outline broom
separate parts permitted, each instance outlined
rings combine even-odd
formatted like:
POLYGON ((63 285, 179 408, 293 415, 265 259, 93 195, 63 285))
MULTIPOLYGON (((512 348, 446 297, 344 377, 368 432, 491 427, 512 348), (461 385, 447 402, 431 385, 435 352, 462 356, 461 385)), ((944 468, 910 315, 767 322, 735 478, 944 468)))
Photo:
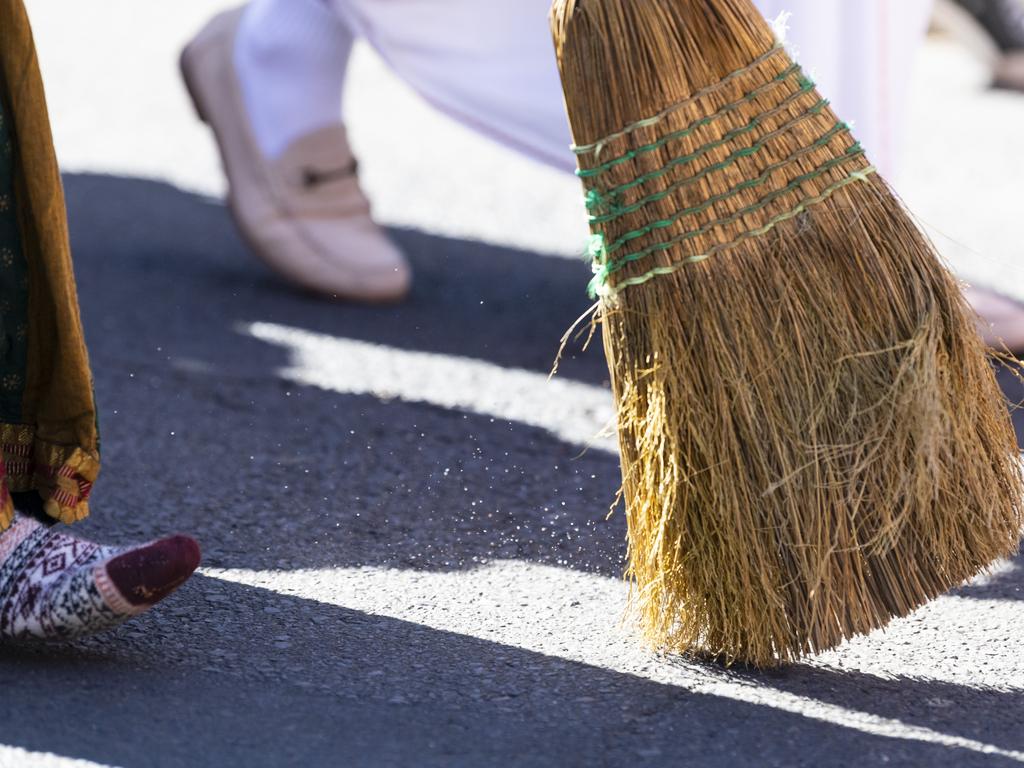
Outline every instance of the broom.
POLYGON ((658 647, 769 667, 819 652, 906 614, 1015 550, 1023 523, 1024 481, 1004 400, 959 287, 851 136, 748 0, 555 0, 551 24, 592 227, 593 283, 618 416, 633 603, 645 636, 658 647))

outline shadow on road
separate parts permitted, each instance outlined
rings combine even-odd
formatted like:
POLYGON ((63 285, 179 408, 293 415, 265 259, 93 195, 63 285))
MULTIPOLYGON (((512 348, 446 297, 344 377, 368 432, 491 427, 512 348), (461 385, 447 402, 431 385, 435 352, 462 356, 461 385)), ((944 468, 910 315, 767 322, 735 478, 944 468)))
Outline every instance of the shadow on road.
MULTIPOLYGON (((395 233, 417 269, 417 286, 411 301, 399 307, 359 307, 318 302, 282 287, 244 251, 222 206, 156 182, 86 175, 66 178, 79 287, 101 409, 105 465, 88 534, 116 540, 142 539, 175 527, 199 535, 210 567, 280 570, 368 565, 437 571, 467 570, 488 559, 526 560, 617 577, 623 568, 625 530, 621 513, 605 520, 618 483, 618 460, 609 452, 585 451, 539 428, 449 409, 295 385, 276 374, 290 363, 284 350, 238 332, 239 323, 266 322, 408 350, 436 352, 546 374, 562 331, 585 309, 586 268, 570 261, 410 232, 395 233)), ((1010 763, 1001 757, 834 725, 763 704, 721 698, 505 645, 199 576, 171 602, 120 631, 114 641, 93 641, 47 653, 7 649, 0 655, 2 743, 116 764, 168 766, 210 764, 212 755, 230 753, 239 764, 452 765, 529 765, 844 765, 854 755, 857 764, 990 766, 1010 763), (39 712, 51 713, 57 726, 41 722, 39 712)), ((902 678, 894 680, 809 666, 757 677, 707 667, 705 674, 1022 751, 1024 695, 902 678)), ((567 379, 601 387, 607 375, 597 347, 569 357, 562 371, 567 379)), ((1019 567, 961 596, 1020 600, 1024 570, 1019 567)))
MULTIPOLYGON (((573 261, 406 231, 394 233, 413 262, 418 280, 411 300, 397 307, 367 307, 318 301, 284 287, 246 252, 223 206, 158 182, 91 175, 67 177, 69 209, 84 319, 94 364, 104 437, 105 470, 96 498, 103 513, 89 524, 112 536, 146 535, 171 525, 196 532, 205 543, 210 566, 251 568, 305 568, 368 564, 435 569, 465 569, 491 557, 524 559, 613 575, 622 573, 625 531, 621 513, 605 520, 618 483, 618 462, 611 454, 566 443, 540 428, 422 404, 330 392, 281 380, 275 372, 291 363, 285 350, 239 333, 238 324, 260 321, 407 350, 428 351, 547 374, 561 334, 589 304, 582 291, 588 271, 573 261), (133 513, 140 503, 153 512, 141 517, 133 513)), ((569 355, 559 376, 600 386, 607 376, 598 343, 569 355)), ((1024 571, 1020 568, 963 595, 1021 597, 1024 571)))
MULTIPOLYGON (((13 650, 1 655, 3 742, 118 765, 235 765, 458 766, 785 765, 910 765, 1002 766, 1014 761, 964 749, 876 735, 801 716, 774 707, 701 694, 588 665, 321 603, 201 577, 171 610, 154 613, 110 641, 43 653, 13 650), (36 713, 58 711, 54 727, 41 728, 36 713), (154 753, 153 731, 163 734, 154 753)), ((1012 726, 1024 694, 987 692, 909 680, 891 681, 821 670, 799 670, 770 676, 760 684, 869 713, 898 717, 954 735, 981 736, 1006 749, 1024 748, 1024 734, 1012 726)), ((708 679, 743 681, 743 675, 711 668, 708 679)))
MULTIPOLYGON (((398 307, 364 307, 318 301, 282 286, 243 248, 223 207, 161 183, 97 176, 70 176, 66 183, 81 302, 94 368, 104 442, 104 471, 91 528, 117 538, 148 535, 171 526, 195 532, 204 543, 208 566, 250 568, 304 568, 368 564, 437 569, 466 569, 487 558, 520 558, 613 574, 621 574, 625 532, 621 514, 604 521, 619 481, 617 460, 608 453, 566 444, 543 429, 422 404, 334 393, 283 381, 276 372, 290 363, 285 350, 239 333, 239 324, 260 321, 399 348, 448 354, 547 374, 562 333, 589 304, 583 291, 587 269, 575 262, 408 232, 395 233, 414 262, 418 283, 410 301, 398 307)), ((605 375, 603 356, 596 347, 566 359, 561 376, 600 385, 605 375)))

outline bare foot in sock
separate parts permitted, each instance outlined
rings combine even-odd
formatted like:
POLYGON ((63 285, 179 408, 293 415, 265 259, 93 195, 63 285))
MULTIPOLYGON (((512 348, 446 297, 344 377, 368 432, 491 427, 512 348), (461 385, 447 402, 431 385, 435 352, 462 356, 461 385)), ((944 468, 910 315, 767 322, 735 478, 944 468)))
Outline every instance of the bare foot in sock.
POLYGON ((167 596, 188 579, 199 564, 200 554, 198 544, 186 536, 176 536, 134 547, 107 547, 70 536, 57 527, 49 528, 29 517, 18 515, 11 527, 0 535, 0 640, 63 640, 107 630, 144 611, 167 596))

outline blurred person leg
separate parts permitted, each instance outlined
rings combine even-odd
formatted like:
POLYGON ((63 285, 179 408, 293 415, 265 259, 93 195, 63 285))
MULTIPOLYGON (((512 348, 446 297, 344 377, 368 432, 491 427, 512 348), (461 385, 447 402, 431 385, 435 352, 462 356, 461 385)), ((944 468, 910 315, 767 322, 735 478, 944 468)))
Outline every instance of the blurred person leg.
POLYGON ((371 217, 370 206, 358 183, 357 168, 341 118, 342 83, 354 36, 323 0, 255 0, 244 8, 221 14, 204 27, 182 53, 181 66, 186 85, 198 112, 214 131, 229 184, 228 204, 237 224, 253 251, 278 273, 297 286, 328 297, 375 302, 400 300, 408 293, 411 277, 407 261, 371 217))
POLYGON ((56 522, 72 523, 89 514, 88 498, 99 469, 98 435, 90 372, 82 334, 69 249, 62 191, 30 28, 20 0, 0 4, 0 640, 65 639, 108 629, 154 605, 185 581, 198 565, 199 551, 196 542, 182 535, 135 547, 106 547, 67 534, 56 522))
MULTIPOLYGON (((380 296, 354 287, 360 268, 394 270, 398 257, 371 220, 354 172, 322 187, 357 203, 353 209, 325 203, 312 218, 305 216, 295 184, 302 167, 334 179, 329 170, 353 163, 341 120, 342 89, 347 61, 355 38, 365 39, 395 72, 433 106, 467 126, 538 161, 566 171, 575 168, 547 20, 549 0, 254 0, 240 18, 236 13, 211 24, 219 29, 214 43, 196 41, 210 49, 185 64, 194 94, 217 133, 231 185, 232 210, 255 249, 294 281, 353 299, 380 296), (341 284, 325 278, 325 265, 346 265, 341 284), (317 244, 321 257, 314 258, 307 243, 317 244), (267 203, 281 189, 279 204, 267 203)), ((787 44, 866 147, 873 161, 891 179, 897 179, 912 64, 933 8, 930 0, 758 0, 758 6, 769 20, 789 10, 787 44)), ((1024 308, 987 290, 970 290, 969 298, 984 319, 981 329, 990 343, 1004 338, 1011 348, 1024 348, 1024 308)), ((405 291, 407 273, 401 272, 393 297, 405 291)), ((310 196, 322 194, 316 184, 310 196)))
MULTIPOLYGON (((257 254, 292 282, 326 295, 363 300, 399 299, 409 288, 409 272, 403 258, 372 220, 341 120, 342 87, 354 38, 365 39, 402 79, 434 106, 464 124, 536 160, 569 172, 575 167, 547 19, 550 0, 253 0, 244 8, 218 16, 201 31, 182 54, 183 73, 194 102, 215 133, 229 181, 229 204, 242 232, 257 254)), ((865 0, 852 4, 837 0, 761 0, 766 15, 775 16, 785 8, 793 9, 791 37, 807 68, 820 74, 822 86, 885 170, 891 171, 912 50, 923 32, 929 0, 865 0)))
POLYGON ((994 87, 1024 92, 1024 0, 939 0, 936 9, 936 24, 939 28, 949 32, 977 54, 992 69, 994 87))
MULTIPOLYGON (((566 149, 568 134, 547 19, 549 0, 360 0, 329 0, 355 35, 368 41, 392 69, 432 104, 459 121, 541 161, 567 170, 574 167, 566 149)), ((770 20, 790 10, 788 39, 795 54, 842 116, 855 124, 855 131, 872 156, 872 162, 891 175, 895 168, 909 80, 916 50, 926 31, 932 0, 757 0, 758 8, 770 20)))
MULTIPOLYGON (((537 160, 568 171, 574 169, 574 159, 566 150, 569 138, 547 20, 547 0, 329 0, 354 36, 367 40, 393 70, 431 104, 462 123, 537 160)), ((755 0, 763 15, 771 21, 787 13, 787 45, 869 152, 873 162, 897 187, 912 68, 933 11, 933 0, 755 0)), ((989 290, 969 289, 968 297, 983 319, 979 327, 989 344, 1004 340, 1011 349, 1024 349, 1024 307, 989 290)), ((981 2, 1024 4, 1024 0, 975 0, 981 2)))
MULTIPOLYGON (((993 87, 1024 92, 1024 0, 938 0, 936 4, 935 23, 938 28, 951 34, 975 53, 993 70, 993 87)), ((997 347, 1006 347, 1018 356, 1024 356, 1024 304, 991 288, 972 286, 966 290, 966 296, 981 318, 980 329, 987 343, 997 347)))
POLYGON ((536 160, 570 172, 575 169, 575 158, 568 149, 571 142, 548 19, 551 0, 328 0, 355 35, 369 43, 396 74, 433 106, 470 128, 536 160))
POLYGON ((310 134, 336 126, 341 122, 342 98, 348 63, 355 39, 347 27, 338 18, 325 0, 256 0, 249 4, 239 20, 233 53, 233 62, 251 128, 260 150, 268 158, 277 159, 295 142, 310 134))

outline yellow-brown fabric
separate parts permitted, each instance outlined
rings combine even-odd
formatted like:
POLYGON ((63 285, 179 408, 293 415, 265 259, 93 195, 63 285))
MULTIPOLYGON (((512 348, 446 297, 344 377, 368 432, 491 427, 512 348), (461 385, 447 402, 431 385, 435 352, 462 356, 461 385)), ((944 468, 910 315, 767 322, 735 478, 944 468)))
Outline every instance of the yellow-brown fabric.
POLYGON ((82 331, 69 246, 63 190, 53 147, 46 103, 31 30, 22 0, 0 0, 0 93, 14 141, 15 198, 19 216, 22 248, 28 267, 28 349, 20 423, 0 424, 0 447, 7 477, 0 489, 0 529, 7 526, 13 513, 9 491, 38 490, 50 515, 69 523, 88 514, 88 494, 99 470, 98 434, 91 376, 82 331))

